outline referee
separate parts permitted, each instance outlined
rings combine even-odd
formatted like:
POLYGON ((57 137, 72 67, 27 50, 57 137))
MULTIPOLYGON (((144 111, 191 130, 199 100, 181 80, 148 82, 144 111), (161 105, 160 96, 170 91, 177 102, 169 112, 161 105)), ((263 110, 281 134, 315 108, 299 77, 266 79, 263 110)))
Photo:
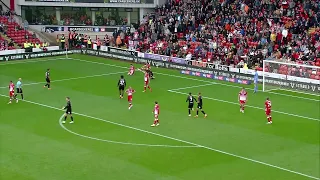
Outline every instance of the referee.
POLYGON ((125 80, 123 75, 121 75, 119 81, 118 82, 118 86, 119 90, 120 98, 123 98, 125 88, 126 84, 126 80, 125 80))
POLYGON ((22 81, 21 83, 22 79, 20 78, 19 78, 16 84, 16 90, 17 94, 15 96, 17 102, 18 102, 17 95, 20 94, 21 96, 22 101, 24 98, 22 88, 22 81))
POLYGON ((190 117, 191 115, 191 110, 193 110, 195 100, 196 101, 197 101, 193 96, 190 92, 187 98, 186 102, 188 102, 188 111, 190 117))
POLYGON ((72 108, 71 104, 70 97, 66 97, 66 99, 67 103, 65 107, 62 108, 65 110, 66 110, 64 118, 64 121, 62 121, 63 125, 65 123, 68 116, 70 116, 71 120, 70 122, 71 124, 74 123, 73 117, 72 114, 72 108))
POLYGON ((46 74, 45 72, 46 83, 44 87, 46 87, 50 90, 51 89, 50 86, 50 81, 51 83, 50 78, 50 69, 47 69, 46 74))

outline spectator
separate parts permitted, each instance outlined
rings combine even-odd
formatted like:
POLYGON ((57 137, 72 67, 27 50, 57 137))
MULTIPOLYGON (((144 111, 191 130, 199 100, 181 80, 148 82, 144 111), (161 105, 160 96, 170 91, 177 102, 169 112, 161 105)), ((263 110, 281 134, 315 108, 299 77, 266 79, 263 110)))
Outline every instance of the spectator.
POLYGON ((33 32, 32 37, 34 39, 38 38, 37 37, 35 33, 36 32, 33 32))
POLYGON ((133 39, 141 39, 140 46, 141 51, 145 51, 159 53, 168 54, 167 50, 171 48, 173 55, 190 57, 190 52, 195 58, 200 58, 216 60, 227 65, 233 64, 237 65, 242 57, 249 57, 248 67, 255 64, 261 64, 261 60, 267 58, 274 58, 278 59, 285 58, 308 61, 315 61, 310 57, 319 56, 319 49, 317 52, 315 45, 320 46, 319 39, 319 33, 320 29, 315 27, 319 27, 320 11, 315 0, 307 0, 305 3, 297 0, 290 0, 284 1, 276 0, 271 2, 255 0, 251 1, 222 1, 222 2, 210 0, 173 0, 161 7, 157 7, 155 15, 145 15, 134 37, 131 30, 129 36, 133 36, 133 39), (299 57, 291 58, 293 50, 299 52, 299 57), (177 49, 169 45, 176 42, 181 46, 177 49), (155 44, 151 45, 158 48, 152 49, 150 42, 155 44), (307 3, 309 8, 305 8, 307 3))

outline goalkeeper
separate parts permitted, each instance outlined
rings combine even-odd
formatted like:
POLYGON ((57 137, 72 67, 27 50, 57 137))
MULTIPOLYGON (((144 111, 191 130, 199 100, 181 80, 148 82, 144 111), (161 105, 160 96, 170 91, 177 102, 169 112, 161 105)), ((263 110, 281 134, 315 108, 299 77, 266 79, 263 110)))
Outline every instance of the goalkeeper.
POLYGON ((254 80, 254 93, 257 93, 258 89, 258 74, 257 69, 255 69, 254 80))

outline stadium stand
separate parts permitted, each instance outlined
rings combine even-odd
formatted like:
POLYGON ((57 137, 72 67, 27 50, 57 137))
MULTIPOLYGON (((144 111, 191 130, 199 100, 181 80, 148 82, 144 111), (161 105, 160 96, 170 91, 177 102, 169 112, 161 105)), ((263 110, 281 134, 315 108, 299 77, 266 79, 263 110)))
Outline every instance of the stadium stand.
POLYGON ((2 38, 7 42, 11 42, 12 46, 7 46, 7 48, 2 47, 5 49, 14 49, 19 47, 23 47, 23 43, 27 41, 34 44, 37 43, 41 44, 41 41, 33 34, 26 30, 19 24, 14 20, 14 14, 10 12, 1 12, 2 15, 0 17, 1 33, 2 38))

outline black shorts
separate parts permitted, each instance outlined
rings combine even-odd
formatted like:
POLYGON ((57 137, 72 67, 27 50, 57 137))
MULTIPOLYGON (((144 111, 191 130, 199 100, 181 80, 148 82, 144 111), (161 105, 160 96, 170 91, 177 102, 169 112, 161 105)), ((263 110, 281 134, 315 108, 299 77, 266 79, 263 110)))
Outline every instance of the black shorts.
POLYGON ((72 114, 72 110, 71 109, 67 109, 66 112, 66 114, 70 114, 71 115, 72 114))
POLYGON ((22 88, 16 88, 16 92, 19 93, 23 93, 22 88))
POLYGON ((189 109, 193 109, 194 105, 193 103, 189 103, 188 107, 189 109))
POLYGON ((119 90, 124 90, 125 88, 125 86, 119 86, 119 90))
POLYGON ((198 109, 202 109, 202 104, 198 104, 197 107, 198 109))
POLYGON ((50 83, 50 78, 46 78, 46 82, 49 83, 50 83))

